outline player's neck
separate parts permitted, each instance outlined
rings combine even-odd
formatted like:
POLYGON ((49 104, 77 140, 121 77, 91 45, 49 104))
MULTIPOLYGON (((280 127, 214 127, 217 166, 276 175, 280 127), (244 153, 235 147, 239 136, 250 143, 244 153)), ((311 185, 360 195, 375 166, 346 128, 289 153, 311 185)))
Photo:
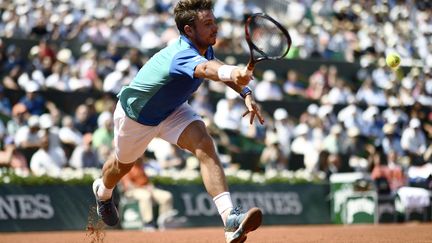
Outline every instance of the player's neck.
POLYGON ((191 38, 186 35, 184 35, 184 37, 190 45, 194 47, 200 54, 200 55, 204 56, 208 48, 207 46, 201 46, 195 41, 191 38))

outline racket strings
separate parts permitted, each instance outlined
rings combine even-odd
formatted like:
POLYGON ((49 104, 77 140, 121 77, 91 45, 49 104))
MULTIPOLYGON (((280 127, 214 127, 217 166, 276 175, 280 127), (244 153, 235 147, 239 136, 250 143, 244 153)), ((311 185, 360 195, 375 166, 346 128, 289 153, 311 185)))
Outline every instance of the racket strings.
POLYGON ((256 48, 254 48, 255 55, 259 55, 263 56, 276 58, 281 57, 285 54, 288 48, 287 39, 286 35, 272 22, 265 18, 256 16, 249 27, 249 31, 252 43, 254 44, 256 48))

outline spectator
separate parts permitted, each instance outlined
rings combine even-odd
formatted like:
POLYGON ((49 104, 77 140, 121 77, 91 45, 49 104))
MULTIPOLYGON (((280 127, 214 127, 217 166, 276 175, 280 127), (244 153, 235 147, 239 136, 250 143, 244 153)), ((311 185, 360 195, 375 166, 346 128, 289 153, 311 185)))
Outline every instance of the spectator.
POLYGON ((92 44, 87 42, 81 46, 81 51, 82 55, 77 62, 77 65, 80 71, 79 76, 84 79, 87 80, 87 79, 91 81, 91 89, 96 90, 102 90, 103 83, 101 77, 98 72, 98 67, 99 63, 98 56, 98 52, 93 48, 92 44))
POLYGON ((302 85, 298 78, 298 72, 294 70, 288 70, 286 79, 283 85, 283 89, 285 93, 291 96, 294 96, 305 97, 306 95, 304 86, 302 85))
POLYGON ((421 81, 419 81, 418 94, 413 96, 417 102, 424 106, 429 107, 431 107, 432 105, 432 93, 427 93, 425 85, 425 83, 421 81))
POLYGON ((328 180, 332 174, 340 172, 342 167, 341 164, 341 159, 339 156, 330 154, 329 152, 324 149, 319 154, 318 158, 317 167, 315 171, 321 171, 325 173, 326 175, 326 179, 328 180))
POLYGON ((351 104, 347 106, 340 110, 337 116, 339 122, 343 123, 344 127, 348 129, 352 127, 363 127, 363 120, 362 116, 363 110, 356 105, 355 103, 351 103, 351 104))
POLYGON ((277 78, 276 73, 272 70, 268 69, 270 70, 266 70, 263 74, 263 77, 261 81, 257 83, 254 94, 255 94, 256 99, 259 101, 278 100, 282 100, 283 96, 283 93, 281 88, 277 82, 277 78))
POLYGON ((242 20, 244 12, 245 12, 245 5, 244 1, 223 0, 217 0, 215 4, 214 9, 214 13, 217 18, 231 19, 242 20))
POLYGON ((11 119, 7 122, 7 134, 11 135, 11 136, 15 135, 19 128, 25 125, 26 125, 27 120, 30 115, 27 111, 27 109, 25 105, 20 103, 18 103, 13 106, 12 111, 12 115, 11 119))
POLYGON ((118 28, 112 35, 111 40, 114 43, 119 46, 129 45, 130 46, 139 46, 140 42, 140 37, 138 33, 135 30, 132 25, 133 21, 132 17, 127 16, 123 19, 122 24, 118 28))
POLYGON ((185 166, 186 164, 186 160, 183 156, 184 151, 180 150, 179 147, 169 144, 169 148, 165 155, 163 159, 158 161, 160 164, 161 168, 166 169, 170 169, 181 170, 186 167, 185 166))
POLYGON ((384 59, 379 59, 378 63, 378 67, 373 70, 372 73, 372 79, 375 85, 381 89, 383 90, 390 89, 393 87, 392 80, 395 80, 396 78, 395 72, 386 67, 386 64, 384 59))
POLYGON ((213 117, 214 112, 213 109, 212 105, 210 101, 209 92, 205 86, 201 85, 196 93, 194 93, 193 99, 190 103, 192 107, 196 112, 202 116, 213 117))
POLYGON ((54 123, 52 116, 48 113, 43 113, 39 118, 40 130, 44 130, 48 133, 49 137, 50 143, 51 148, 60 147, 59 129, 54 123))
POLYGON ((294 132, 294 127, 292 123, 289 118, 288 112, 283 108, 278 108, 274 111, 273 115, 274 121, 274 125, 277 138, 284 157, 288 159, 291 151, 290 145, 293 138, 294 132))
POLYGON ((19 128, 14 136, 14 140, 17 147, 24 155, 29 162, 32 156, 40 147, 42 142, 38 133, 40 129, 39 124, 39 117, 33 114, 28 120, 26 125, 19 128))
POLYGON ((51 72, 50 67, 51 63, 49 59, 48 58, 44 58, 40 64, 39 66, 34 65, 33 63, 24 69, 22 73, 19 77, 17 81, 20 89, 25 91, 30 92, 26 90, 30 87, 27 85, 31 85, 31 89, 36 89, 33 92, 41 90, 44 86, 46 82, 45 79, 45 75, 43 74, 51 72))
MULTIPOLYGON (((142 219, 145 227, 152 226, 154 221, 153 214, 153 203, 156 202, 159 206, 159 218, 168 218, 167 215, 173 216, 176 214, 173 209, 173 195, 168 191, 157 188, 151 182, 144 169, 144 163, 148 162, 144 154, 141 160, 137 161, 129 172, 122 178, 121 182, 124 195, 138 200, 138 203, 142 219)), ((166 222, 160 222, 161 227, 166 222)))
POLYGON ((371 165, 369 161, 369 157, 371 153, 370 151, 371 147, 368 143, 367 138, 361 135, 359 127, 350 127, 347 132, 348 138, 345 144, 346 144, 345 150, 349 157, 349 166, 352 170, 360 172, 368 172, 371 165))
POLYGON ((77 66, 75 66, 70 69, 70 75, 68 78, 68 87, 69 89, 64 91, 77 92, 83 92, 91 90, 93 88, 93 84, 91 80, 88 78, 80 76, 80 71, 77 66))
POLYGON ((65 154, 68 159, 71 157, 72 153, 76 147, 82 143, 82 135, 79 130, 76 129, 73 124, 73 120, 71 116, 67 115, 65 115, 62 119, 62 125, 58 133, 61 144, 62 147, 65 152, 65 154))
POLYGON ((330 132, 325 138, 323 141, 322 150, 324 150, 328 152, 330 157, 330 155, 337 156, 344 153, 344 147, 343 143, 344 141, 344 137, 342 133, 342 128, 339 124, 335 124, 337 125, 332 126, 330 132))
POLYGON ((101 52, 100 56, 104 59, 106 59, 110 61, 114 64, 115 64, 122 59, 122 56, 120 52, 118 46, 111 42, 107 44, 107 49, 101 52))
POLYGON ((94 112, 98 114, 99 114, 105 111, 109 111, 112 112, 115 108, 116 103, 116 99, 114 98, 113 94, 109 93, 103 93, 101 97, 97 100, 94 103, 94 112))
MULTIPOLYGON (((312 141, 309 134, 310 130, 309 126, 303 123, 300 123, 300 124, 296 126, 295 131, 294 129, 295 136, 291 144, 291 149, 292 153, 299 155, 302 155, 304 159, 303 162, 303 167, 306 167, 306 163, 307 165, 311 166, 307 168, 311 171, 313 166, 316 164, 318 157, 317 151, 314 150, 313 142, 312 141)), ((292 160, 291 161, 291 156, 290 159, 288 163, 290 164, 292 160)))
POLYGON ((382 113, 383 119, 387 122, 395 121, 399 124, 400 124, 404 125, 408 123, 408 119, 409 119, 408 115, 401 109, 399 108, 400 104, 399 100, 396 97, 392 96, 390 97, 389 97, 387 102, 389 107, 385 109, 382 113))
POLYGON ((18 66, 13 66, 9 72, 3 77, 2 83, 5 88, 13 90, 19 90, 20 88, 18 84, 18 80, 20 76, 23 71, 22 67, 18 66))
POLYGON ((30 33, 30 37, 41 39, 49 34, 49 32, 47 28, 47 23, 46 23, 44 18, 41 16, 37 21, 35 26, 33 26, 30 33))
POLYGON ((129 84, 132 79, 134 74, 131 74, 130 69, 130 61, 126 59, 121 59, 123 60, 118 61, 115 66, 115 71, 107 75, 103 82, 103 91, 115 94, 119 93, 122 86, 125 85, 129 84))
POLYGON ((239 102, 238 98, 238 94, 234 92, 230 89, 226 89, 225 98, 219 100, 216 106, 216 110, 214 116, 214 120, 216 125, 220 128, 225 130, 238 131, 240 130, 240 118, 242 114, 243 110, 243 105, 239 102))
MULTIPOLYGON (((398 3, 394 9, 394 0, 387 3, 376 2, 357 8, 365 17, 359 18, 356 12, 347 17, 345 7, 340 8, 340 3, 325 5, 319 1, 291 2, 289 12, 302 10, 296 17, 283 20, 290 29, 294 22, 296 28, 290 31, 297 44, 298 56, 304 58, 316 57, 346 60, 350 62, 358 61, 362 67, 358 79, 363 81, 359 89, 352 91, 356 99, 349 98, 347 107, 335 106, 335 113, 328 105, 346 100, 345 95, 346 84, 339 86, 340 74, 335 67, 323 65, 309 77, 308 89, 304 91, 307 98, 321 102, 319 109, 301 116, 300 123, 304 122, 313 130, 323 134, 310 139, 315 143, 318 137, 327 135, 338 121, 334 118, 340 108, 338 119, 348 131, 350 127, 361 127, 360 134, 367 139, 374 138, 377 146, 381 141, 385 154, 396 152, 399 158, 405 154, 400 144, 400 136, 408 125, 410 118, 418 118, 421 122, 420 127, 426 131, 426 147, 430 147, 430 136, 432 129, 425 123, 432 93, 431 58, 428 21, 428 10, 418 4, 398 3), (384 54, 391 50, 399 52, 406 63, 424 63, 424 69, 412 68, 405 76, 385 66, 384 54), (419 26, 411 30, 413 35, 400 39, 396 44, 388 42, 401 34, 408 25, 419 26), (363 105, 383 107, 384 113, 372 108, 362 112, 363 105), (314 22, 302 18, 305 9, 309 9, 314 22), (414 18, 398 18, 400 9, 404 10, 404 16, 417 16, 414 18), (334 24, 331 16, 336 16, 334 24), (382 116, 386 125, 380 120, 382 116), (338 24, 343 23, 344 29, 338 24), (386 26, 385 32, 381 26, 386 26)), ((130 60, 129 72, 135 73, 147 58, 141 56, 138 49, 119 49, 117 44, 127 39, 141 42, 144 49, 165 45, 177 32, 173 33, 173 19, 166 13, 171 3, 148 1, 142 5, 133 0, 126 6, 121 3, 108 7, 101 2, 91 1, 76 9, 80 3, 67 2, 60 4, 32 4, 28 1, 14 8, 12 2, 2 11, 0 25, 0 36, 27 38, 41 19, 46 24, 32 32, 40 32, 39 43, 31 49, 27 59, 20 47, 7 41, 0 42, 0 71, 6 95, 10 96, 9 90, 32 89, 32 83, 37 83, 40 90, 55 89, 62 91, 102 89, 108 74, 116 71, 114 66, 124 59, 130 60), (82 44, 80 56, 75 63, 71 50, 64 46, 64 41, 72 38, 82 44), (91 43, 98 44, 98 48, 108 45, 100 54, 91 43), (134 15, 143 11, 148 14, 138 16, 134 15), (153 11, 157 4, 160 12, 153 11), (121 13, 120 17, 112 13, 121 13), (129 54, 123 56, 123 50, 129 54)), ((229 118, 239 117, 244 110, 237 106, 237 100, 220 99, 215 119, 219 126, 235 137, 239 132, 262 139, 265 127, 254 127, 245 131, 242 120, 229 118)), ((239 34, 243 33, 239 21, 221 18, 220 35, 216 49, 234 54, 242 52, 239 34)), ((84 133, 96 130, 96 118, 99 113, 110 110, 114 103, 105 95, 97 104, 97 114, 91 112, 77 126, 84 133)), ((14 136, 19 127, 24 126, 29 114, 20 103, 12 113, 12 118, 8 123, 8 133, 14 136)), ((236 2, 233 6, 226 5, 227 1, 217 0, 215 6, 222 6, 220 12, 237 19, 243 14, 233 10, 240 6, 248 14, 253 3, 236 2)), ((305 74, 289 69, 283 91, 301 96, 298 77, 305 74)), ((220 98, 204 91, 192 102, 205 109, 205 115, 211 118, 213 114, 212 104, 207 102, 220 98)), ((60 111, 52 112, 47 102, 39 114, 50 111, 53 120, 60 119, 60 111)), ((283 125, 275 125, 281 145, 283 136, 278 129, 287 132, 283 125)), ((263 2, 259 4, 267 9, 275 5, 263 2)), ((223 92, 226 87, 222 84, 222 89, 210 89, 215 92, 223 92)), ((0 113, 7 114, 7 108, 3 110, 0 99, 0 113)), ((290 146, 282 146, 284 153, 288 153, 290 146)), ((423 157, 430 158, 430 149, 423 157)), ((215 82, 211 82, 212 87, 217 87, 215 82)), ((79 144, 73 135, 74 144, 79 144)), ((331 158, 323 153, 323 158, 331 158)), ((274 129, 271 124, 267 129, 274 129)), ((402 70, 409 69, 405 65, 402 70)), ((109 151, 105 146, 102 150, 109 151)))
POLYGON ((93 120, 92 116, 90 114, 89 108, 86 104, 82 104, 77 107, 75 111, 74 122, 74 127, 83 134, 88 133, 93 133, 95 130, 97 125, 93 120))
POLYGON ((318 117, 321 121, 323 126, 324 131, 328 132, 326 133, 330 132, 331 128, 332 127, 338 123, 338 120, 336 116, 333 111, 333 109, 334 109, 332 105, 322 104, 318 109, 318 117))
POLYGON ((353 100, 354 98, 350 88, 342 78, 337 78, 335 85, 335 86, 331 88, 327 95, 327 101, 331 104, 348 104, 350 100, 353 100))
POLYGON ((393 152, 399 157, 403 156, 404 154, 403 147, 402 149, 400 135, 396 134, 396 132, 395 125, 388 123, 383 126, 383 131, 385 136, 382 141, 382 145, 383 151, 386 155, 388 155, 392 152, 393 152))
POLYGON ((53 63, 56 59, 56 54, 54 46, 47 40, 47 39, 43 38, 39 41, 38 48, 38 52, 39 62, 42 63, 42 59, 43 60, 46 58, 51 59, 49 60, 53 63))
POLYGON ((313 100, 317 100, 321 98, 324 94, 326 85, 328 82, 327 80, 328 70, 327 66, 323 65, 321 65, 319 69, 312 74, 309 78, 309 83, 307 88, 306 89, 306 97, 313 100))
POLYGON ((157 138, 152 140, 148 146, 148 150, 153 152, 154 156, 157 161, 159 165, 160 169, 172 169, 179 170, 183 168, 185 164, 185 162, 181 155, 181 151, 179 151, 178 147, 174 146, 162 139, 157 138))
POLYGON ((102 166, 102 161, 99 159, 97 151, 92 147, 92 133, 88 133, 83 135, 82 143, 76 146, 71 156, 69 161, 69 165, 73 168, 77 169, 88 168, 101 168, 102 166))
POLYGON ((70 89, 69 79, 71 74, 70 75, 70 70, 67 66, 60 62, 55 62, 52 68, 52 72, 47 78, 45 82, 45 87, 48 89, 53 89, 61 91, 69 91, 70 89))
POLYGON ((18 150, 17 150, 12 136, 6 136, 3 141, 2 148, 0 151, 0 166, 5 166, 10 168, 16 173, 22 175, 28 175, 30 174, 30 170, 28 164, 28 163, 24 155, 18 150))
POLYGON ((412 118, 409 123, 409 126, 403 131, 401 139, 401 145, 402 147, 411 159, 411 163, 415 164, 418 163, 423 163, 422 160, 423 160, 422 156, 426 150, 427 146, 426 139, 425 135, 421 128, 421 122, 416 118, 412 118))
POLYGON ((92 142, 93 144, 93 148, 97 149, 101 146, 105 146, 109 148, 112 148, 112 142, 114 137, 113 128, 113 122, 112 113, 107 111, 105 111, 99 115, 98 122, 98 127, 93 134, 92 142))
POLYGON ((357 91, 356 95, 356 99, 359 103, 363 103, 368 105, 383 106, 387 103, 386 102, 384 91, 382 89, 378 89, 370 77, 367 77, 363 82, 361 86, 357 91))
POLYGON ((376 154, 373 155, 374 165, 371 175, 371 178, 375 181, 381 180, 385 180, 388 184, 391 192, 395 192, 402 186, 406 185, 406 179, 402 167, 398 164, 397 164, 392 160, 388 160, 388 156, 383 153, 379 148, 376 154))
MULTIPOLYGON (((26 66, 26 61, 23 57, 22 49, 13 44, 9 45, 6 49, 6 58, 4 65, 4 69, 6 73, 9 73, 13 71, 13 69, 18 68, 17 74, 18 73, 19 74, 23 71, 26 66)), ((19 75, 15 76, 18 77, 19 75)))
POLYGON ((25 85, 26 92, 25 96, 20 99, 19 102, 25 105, 29 113, 33 115, 40 115, 44 113, 46 108, 45 106, 46 104, 45 98, 41 95, 36 92, 40 90, 40 86, 36 83, 31 81, 25 85))
POLYGON ((60 176, 61 170, 66 166, 67 162, 65 155, 62 149, 58 146, 54 147, 50 145, 50 138, 49 134, 46 130, 42 130, 39 134, 40 134, 41 144, 40 148, 32 155, 30 162, 30 166, 32 173, 38 176, 45 175, 56 177, 60 176))
POLYGON ((382 130, 383 124, 384 126, 383 119, 380 117, 379 110, 376 106, 370 106, 363 112, 362 116, 363 120, 363 125, 361 133, 366 136, 370 137, 371 139, 375 140, 375 144, 380 144, 382 139, 384 135, 382 130))
POLYGON ((8 118, 11 114, 11 111, 12 107, 9 98, 4 94, 4 90, 3 86, 0 85, 0 115, 7 116, 8 118))
POLYGON ((260 157, 260 163, 263 168, 265 171, 274 170, 278 170, 278 171, 287 169, 287 159, 284 155, 279 143, 278 140, 276 133, 274 131, 272 132, 268 132, 266 136, 265 143, 265 147, 260 157))

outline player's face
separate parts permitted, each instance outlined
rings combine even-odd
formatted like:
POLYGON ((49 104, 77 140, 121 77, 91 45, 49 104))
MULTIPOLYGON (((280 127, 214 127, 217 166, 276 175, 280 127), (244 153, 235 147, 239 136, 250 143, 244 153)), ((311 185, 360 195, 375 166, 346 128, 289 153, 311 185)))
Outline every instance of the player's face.
POLYGON ((205 11, 200 11, 198 14, 198 18, 195 22, 192 28, 192 34, 190 37, 192 41, 196 46, 200 50, 207 50, 208 47, 215 44, 217 35, 218 29, 217 23, 212 11, 207 10, 205 11))

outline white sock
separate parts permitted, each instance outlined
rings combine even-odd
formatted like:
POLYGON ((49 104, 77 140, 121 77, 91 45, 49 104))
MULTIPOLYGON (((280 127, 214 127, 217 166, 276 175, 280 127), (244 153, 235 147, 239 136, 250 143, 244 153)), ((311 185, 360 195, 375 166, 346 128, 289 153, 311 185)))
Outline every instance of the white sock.
POLYGON ((233 207, 233 206, 229 192, 223 192, 213 198, 213 200, 221 217, 225 226, 226 223, 226 220, 227 216, 233 207))
POLYGON ((112 193, 114 188, 112 188, 110 189, 105 186, 102 179, 100 179, 100 181, 99 186, 97 191, 97 195, 99 199, 100 200, 104 201, 110 199, 112 197, 112 193))

